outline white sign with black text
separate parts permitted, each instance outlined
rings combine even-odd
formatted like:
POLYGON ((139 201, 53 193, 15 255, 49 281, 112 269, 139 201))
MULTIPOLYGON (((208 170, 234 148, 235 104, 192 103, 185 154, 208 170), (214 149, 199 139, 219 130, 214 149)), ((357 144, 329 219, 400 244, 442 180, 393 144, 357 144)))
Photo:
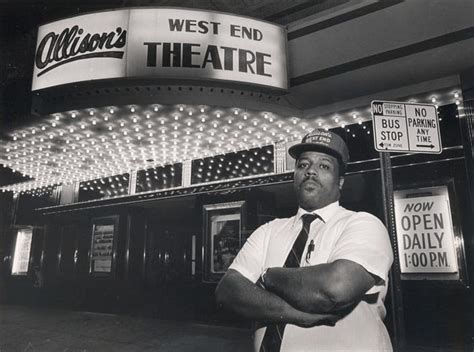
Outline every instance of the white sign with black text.
POLYGON ((36 90, 74 82, 114 78, 124 77, 126 66, 126 51, 129 10, 118 10, 105 13, 98 13, 83 15, 54 22, 39 27, 33 74, 32 90, 36 90))
POLYGON ((401 273, 458 273, 458 265, 455 248, 455 241, 448 192, 444 186, 436 188, 442 191, 430 192, 430 188, 399 191, 394 192, 397 239, 401 273))
POLYGON ((441 139, 439 127, 439 123, 436 106, 425 104, 416 104, 399 102, 381 101, 373 101, 371 107, 373 121, 375 150, 382 152, 409 152, 438 154, 442 152, 441 139))
POLYGON ((12 275, 26 275, 28 271, 31 249, 32 240, 33 232, 31 228, 18 229, 17 235, 14 254, 12 268, 12 275))
POLYGON ((181 9, 134 9, 130 16, 127 77, 156 76, 162 78, 229 80, 287 89, 286 59, 286 34, 282 27, 266 22, 238 16, 212 12, 181 9))
POLYGON ((280 89, 288 90, 287 63, 287 36, 284 27, 256 19, 217 12, 174 8, 136 8, 124 10, 107 11, 74 17, 47 24, 39 28, 32 89, 36 90, 74 82, 114 78, 156 78, 163 79, 229 81, 280 89))

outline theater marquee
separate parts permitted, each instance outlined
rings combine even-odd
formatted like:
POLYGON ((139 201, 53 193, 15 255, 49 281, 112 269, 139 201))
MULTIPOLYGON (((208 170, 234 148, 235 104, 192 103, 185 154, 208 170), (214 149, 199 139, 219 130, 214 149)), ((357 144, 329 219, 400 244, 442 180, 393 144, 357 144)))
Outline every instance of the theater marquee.
POLYGON ((214 12, 170 8, 146 8, 111 11, 91 14, 67 19, 44 25, 39 28, 32 89, 35 90, 74 82, 114 78, 157 78, 187 80, 206 80, 229 81, 281 89, 288 89, 286 53, 286 32, 283 27, 266 22, 238 16, 214 12))

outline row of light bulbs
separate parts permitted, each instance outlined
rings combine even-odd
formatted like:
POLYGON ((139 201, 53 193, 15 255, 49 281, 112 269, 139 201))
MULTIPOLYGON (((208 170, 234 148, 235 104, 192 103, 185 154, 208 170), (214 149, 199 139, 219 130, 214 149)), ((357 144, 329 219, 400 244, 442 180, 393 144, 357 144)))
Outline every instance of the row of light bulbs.
MULTIPOLYGON (((150 106, 109 107, 52 114, 38 125, 25 130, 13 132, 11 140, 0 155, 0 162, 14 170, 35 179, 24 183, 1 187, 2 191, 25 191, 50 185, 85 181, 119 174, 132 170, 148 169, 152 165, 165 165, 263 146, 277 142, 298 140, 315 127, 327 129, 338 127, 345 128, 353 138, 357 135, 347 127, 355 123, 366 129, 364 122, 370 119, 370 115, 349 111, 309 120, 295 117, 286 118, 273 113, 249 111, 237 108, 228 109, 205 106, 190 106, 182 104, 171 106, 155 104, 150 106)), ((453 91, 450 97, 433 95, 428 99, 433 103, 445 103, 448 99, 462 109, 462 99, 458 91, 453 91)), ((367 135, 372 132, 367 128, 367 135)))

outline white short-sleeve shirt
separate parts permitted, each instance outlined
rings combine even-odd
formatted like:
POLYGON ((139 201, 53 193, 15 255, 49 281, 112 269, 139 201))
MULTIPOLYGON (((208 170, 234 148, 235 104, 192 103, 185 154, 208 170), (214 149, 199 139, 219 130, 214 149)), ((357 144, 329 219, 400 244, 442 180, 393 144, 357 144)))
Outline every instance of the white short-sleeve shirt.
MULTIPOLYGON (((393 255, 387 230, 378 218, 368 213, 348 211, 336 202, 314 212, 320 216, 322 220, 317 219, 311 225, 307 244, 303 253, 301 266, 309 266, 332 262, 339 259, 351 260, 363 266, 367 271, 380 279, 366 294, 365 298, 358 304, 352 312, 337 322, 334 327, 324 326, 305 328, 287 324, 282 342, 281 351, 392 351, 389 335, 382 321, 386 313, 383 301, 387 292, 388 273, 393 260, 393 255), (307 257, 308 245, 313 239, 314 251, 307 257)), ((255 283, 266 267, 282 267, 302 227, 301 216, 307 212, 300 208, 294 217, 283 219, 276 219, 258 228, 248 239, 230 267, 255 283)), ((258 351, 266 328, 262 327, 255 332, 255 350, 258 351)))

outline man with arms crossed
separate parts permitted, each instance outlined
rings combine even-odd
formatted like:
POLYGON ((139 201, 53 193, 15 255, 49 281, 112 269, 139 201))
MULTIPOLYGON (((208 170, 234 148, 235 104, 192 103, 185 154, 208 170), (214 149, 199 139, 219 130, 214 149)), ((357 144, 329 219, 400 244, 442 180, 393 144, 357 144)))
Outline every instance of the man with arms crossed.
POLYGON ((344 181, 343 175, 349 158, 348 148, 342 138, 332 132, 316 129, 305 136, 301 143, 291 147, 288 152, 296 161, 294 176, 294 188, 299 206, 297 214, 291 218, 274 220, 258 228, 248 239, 217 287, 216 296, 218 304, 258 323, 254 341, 254 350, 262 352, 287 351, 391 351, 392 347, 387 331, 382 321, 386 313, 383 301, 387 292, 388 274, 393 258, 391 247, 386 228, 376 217, 367 213, 349 211, 339 205, 340 191, 344 181))

